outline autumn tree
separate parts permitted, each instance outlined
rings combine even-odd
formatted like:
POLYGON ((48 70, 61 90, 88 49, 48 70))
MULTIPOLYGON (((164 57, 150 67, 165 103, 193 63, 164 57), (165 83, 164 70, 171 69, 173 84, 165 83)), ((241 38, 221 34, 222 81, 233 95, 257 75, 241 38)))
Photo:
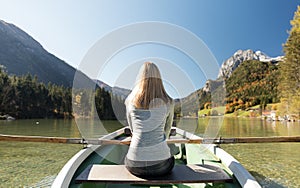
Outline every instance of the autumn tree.
POLYGON ((300 6, 298 6, 297 10, 291 23, 292 27, 289 32, 289 36, 284 46, 285 60, 281 63, 279 68, 280 72, 280 89, 281 103, 280 110, 281 114, 296 115, 300 119, 300 6))

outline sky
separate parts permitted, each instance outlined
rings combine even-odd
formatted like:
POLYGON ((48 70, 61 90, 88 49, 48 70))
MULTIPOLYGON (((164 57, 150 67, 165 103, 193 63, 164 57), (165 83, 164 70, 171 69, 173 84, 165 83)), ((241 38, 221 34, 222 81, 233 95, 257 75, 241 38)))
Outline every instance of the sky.
MULTIPOLYGON (((296 0, 197 0, 185 1, 181 0, 127 1, 108 0, 104 1, 98 0, 45 0, 41 1, 37 0, 0 0, 0 19, 17 26, 26 32, 39 42, 48 51, 74 67, 80 69, 84 63, 83 62, 92 48, 111 33, 133 24, 148 22, 164 23, 168 26, 172 25, 182 29, 197 37, 200 43, 208 49, 211 57, 219 66, 239 49, 245 50, 249 49, 262 51, 271 57, 283 55, 282 46, 287 39, 291 20, 300 2, 296 0)), ((102 69, 98 71, 98 78, 111 85, 121 86, 129 75, 134 75, 143 61, 150 59, 160 61, 159 66, 162 67, 163 61, 170 65, 162 73, 163 77, 169 70, 185 69, 182 77, 186 77, 194 88, 202 87, 208 78, 213 79, 205 70, 205 65, 200 63, 200 71, 195 66, 197 59, 190 54, 183 53, 185 47, 178 48, 168 45, 143 43, 136 45, 129 45, 121 50, 115 52, 102 69), (129 68, 135 71, 127 72, 129 68), (181 62, 190 62, 185 64, 181 62)), ((179 90, 180 86, 173 83, 170 77, 168 89, 179 90)), ((127 81, 131 83, 123 87, 131 87, 135 76, 131 76, 127 81)), ((176 39, 175 33, 170 32, 170 36, 176 39)))

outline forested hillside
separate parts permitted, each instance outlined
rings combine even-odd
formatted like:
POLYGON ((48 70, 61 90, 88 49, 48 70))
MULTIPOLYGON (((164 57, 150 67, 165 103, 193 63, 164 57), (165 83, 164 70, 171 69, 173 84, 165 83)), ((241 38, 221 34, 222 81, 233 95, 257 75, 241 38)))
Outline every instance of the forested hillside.
MULTIPOLYGON (((72 92, 71 88, 55 85, 50 83, 46 85, 42 82, 38 82, 36 77, 33 77, 29 74, 20 77, 14 76, 10 76, 0 68, 0 115, 2 116, 7 114, 17 118, 73 118, 72 107, 72 92)), ((116 119, 112 107, 111 100, 119 106, 124 106, 123 101, 120 97, 113 96, 107 91, 99 87, 98 86, 92 94, 95 98, 95 103, 97 111, 101 119, 116 119)), ((90 109, 92 105, 89 103, 82 102, 82 109, 87 112, 82 116, 86 117, 91 115, 87 113, 90 109)), ((76 94, 76 96, 82 97, 86 96, 85 92, 81 91, 76 94)), ((124 112, 120 109, 123 114, 124 112)))
POLYGON ((263 62, 255 60, 250 60, 242 63, 232 74, 226 81, 226 91, 227 95, 226 100, 226 114, 240 109, 244 110, 252 106, 256 105, 260 105, 263 110, 268 103, 272 103, 279 102, 278 91, 278 81, 279 73, 277 64, 274 64, 270 62, 263 62))
POLYGON ((207 81, 206 86, 181 100, 181 104, 177 103, 176 110, 177 114, 180 114, 184 116, 195 114, 198 110, 207 109, 214 107, 226 106, 225 111, 219 112, 217 113, 231 113, 240 109, 245 110, 256 105, 260 105, 261 109, 264 109, 268 103, 275 103, 279 102, 279 93, 278 89, 279 77, 279 64, 282 62, 265 62, 257 60, 247 60, 240 63, 238 67, 230 73, 230 77, 224 79, 212 80, 207 81), (219 95, 223 93, 225 94, 220 97, 214 97, 214 104, 211 104, 211 93, 213 92, 219 95), (184 107, 180 112, 180 105, 184 107), (225 90, 223 88, 225 84, 225 90))

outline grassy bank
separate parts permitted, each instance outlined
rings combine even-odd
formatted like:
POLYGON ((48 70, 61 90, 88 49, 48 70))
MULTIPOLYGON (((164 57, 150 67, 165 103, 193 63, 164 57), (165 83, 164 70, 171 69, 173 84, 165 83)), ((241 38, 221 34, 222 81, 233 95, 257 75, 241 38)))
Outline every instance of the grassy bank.
MULTIPOLYGON (((257 106, 253 106, 245 110, 242 110, 240 109, 232 113, 226 113, 225 115, 225 106, 213 108, 211 109, 204 109, 199 111, 198 114, 199 117, 210 116, 223 115, 223 113, 225 117, 261 117, 261 114, 260 105, 255 105, 257 106)), ((273 103, 275 104, 269 104, 267 105, 265 110, 269 111, 272 110, 276 110, 278 103, 273 103)))

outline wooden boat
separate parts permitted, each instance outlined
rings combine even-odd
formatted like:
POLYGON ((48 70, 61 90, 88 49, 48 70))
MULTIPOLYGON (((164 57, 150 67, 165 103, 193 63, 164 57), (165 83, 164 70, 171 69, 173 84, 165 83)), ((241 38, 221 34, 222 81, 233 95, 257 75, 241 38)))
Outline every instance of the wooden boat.
POLYGON ((81 187, 135 187, 180 187, 185 188, 192 187, 196 188, 217 187, 228 187, 233 188, 237 187, 256 188, 261 187, 252 175, 234 158, 215 144, 210 144, 204 143, 202 138, 181 129, 174 127, 172 135, 167 143, 174 143, 178 147, 180 152, 175 157, 175 166, 171 173, 163 177, 151 178, 143 178, 137 177, 129 173, 126 169, 123 162, 129 146, 130 141, 130 137, 126 132, 127 128, 123 128, 109 134, 99 139, 86 141, 89 145, 80 151, 69 160, 58 174, 52 185, 52 188, 81 187))

